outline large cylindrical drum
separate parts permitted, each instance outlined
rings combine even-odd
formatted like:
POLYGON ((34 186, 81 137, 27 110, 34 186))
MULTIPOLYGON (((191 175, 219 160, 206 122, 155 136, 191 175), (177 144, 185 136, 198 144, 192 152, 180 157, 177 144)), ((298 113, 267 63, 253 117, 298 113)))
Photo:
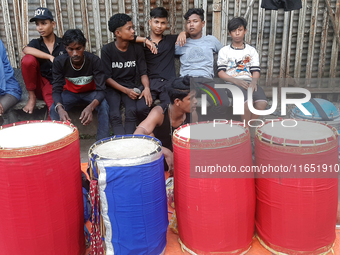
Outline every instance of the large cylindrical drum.
POLYGON ((266 248, 276 253, 281 252, 291 254, 323 254, 331 250, 335 240, 335 229, 337 213, 339 158, 338 160, 339 138, 336 129, 321 123, 303 120, 271 120, 256 130, 255 145, 255 163, 258 168, 256 183, 257 204, 256 209, 256 227, 258 238, 266 248))
POLYGON ((122 136, 116 136, 98 141, 90 147, 89 153, 92 164, 90 171, 90 178, 98 181, 102 223, 101 234, 105 240, 104 251, 108 255, 113 254, 117 255, 160 254, 164 252, 166 244, 166 236, 168 224, 167 204, 165 184, 165 179, 163 157, 160 141, 150 136, 134 135, 126 135, 122 136))
POLYGON ((76 255, 85 253, 84 220, 80 162, 79 135, 76 127, 68 123, 45 121, 31 121, 29 122, 20 122, 0 127, 0 170, 1 174, 0 183, 1 189, 0 202, 1 206, 0 213, 0 238, 1 254, 24 254, 38 255, 55 254, 76 255))
POLYGON ((183 248, 199 254, 242 254, 248 250, 252 241, 254 231, 255 205, 255 182, 253 176, 249 171, 253 163, 249 131, 239 123, 233 122, 231 126, 225 122, 217 123, 202 122, 182 126, 176 130, 173 135, 174 165, 174 197, 180 242, 183 248), (248 173, 242 171, 248 168, 248 173))

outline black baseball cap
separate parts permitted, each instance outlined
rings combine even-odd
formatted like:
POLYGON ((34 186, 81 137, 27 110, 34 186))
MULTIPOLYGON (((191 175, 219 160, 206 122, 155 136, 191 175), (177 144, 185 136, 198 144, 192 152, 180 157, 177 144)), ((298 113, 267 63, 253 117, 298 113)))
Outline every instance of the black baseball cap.
POLYGON ((53 17, 51 11, 46 8, 40 7, 36 9, 34 13, 34 17, 30 19, 30 22, 33 22, 37 20, 46 20, 48 19, 53 21, 53 17))

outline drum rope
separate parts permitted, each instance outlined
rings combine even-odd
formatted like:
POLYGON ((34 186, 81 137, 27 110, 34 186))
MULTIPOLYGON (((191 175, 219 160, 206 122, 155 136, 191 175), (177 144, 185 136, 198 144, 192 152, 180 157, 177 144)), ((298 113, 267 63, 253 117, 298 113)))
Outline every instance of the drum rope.
MULTIPOLYGON (((267 249, 269 251, 276 255, 287 255, 287 253, 279 252, 275 250, 269 246, 257 235, 256 236, 256 237, 259 241, 261 245, 267 249)), ((334 254, 334 250, 333 248, 335 244, 334 242, 333 244, 330 249, 329 249, 325 252, 320 253, 319 255, 325 255, 329 253, 330 251, 333 255, 334 254)))
POLYGON ((104 254, 103 243, 100 232, 100 225, 99 204, 99 190, 98 181, 96 180, 91 180, 90 183, 90 192, 92 207, 92 214, 91 235, 91 255, 102 255, 104 254))

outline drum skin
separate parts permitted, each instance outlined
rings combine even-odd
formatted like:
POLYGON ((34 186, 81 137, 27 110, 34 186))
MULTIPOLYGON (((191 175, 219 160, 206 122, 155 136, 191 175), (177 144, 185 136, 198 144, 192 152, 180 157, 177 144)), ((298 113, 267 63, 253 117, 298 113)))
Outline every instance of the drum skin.
POLYGON ((259 240, 266 248, 275 253, 280 252, 290 254, 322 254, 330 251, 335 240, 335 227, 337 214, 338 194, 338 182, 337 173, 334 174, 334 167, 339 163, 338 158, 338 153, 339 139, 335 132, 334 138, 326 143, 313 146, 295 146, 276 144, 272 144, 256 135, 255 140, 255 161, 257 166, 281 166, 297 166, 297 173, 287 175, 287 173, 276 175, 267 174, 261 175, 256 175, 256 192, 257 196, 256 209, 256 229, 259 240), (310 168, 313 163, 316 166, 326 164, 333 167, 333 174, 327 173, 324 178, 318 173, 300 173, 300 166, 310 168))
MULTIPOLYGON (((55 254, 76 255, 85 253, 84 220, 79 147, 79 135, 76 128, 72 127, 73 131, 63 139, 40 146, 12 149, 0 148, 0 170, 1 174, 0 185, 2 187, 0 199, 1 208, 0 213, 1 222, 0 227, 0 240, 1 254, 51 255, 55 254)), ((13 125, 24 125, 28 122, 18 122, 13 125)), ((55 125, 65 125, 61 122, 56 122, 55 125)), ((9 128, 12 124, 1 127, 9 128)), ((16 139, 15 133, 12 139, 16 139)))
POLYGON ((254 178, 233 178, 233 175, 225 174, 216 178, 192 178, 190 172, 195 165, 232 165, 238 168, 242 165, 252 166, 250 138, 249 132, 245 133, 240 139, 233 137, 226 139, 221 139, 213 141, 209 140, 196 142, 192 139, 186 141, 176 135, 176 129, 173 140, 174 160, 174 191, 175 205, 180 241, 190 250, 198 254, 240 254, 248 250, 252 241, 254 230, 255 206, 255 183, 254 178))

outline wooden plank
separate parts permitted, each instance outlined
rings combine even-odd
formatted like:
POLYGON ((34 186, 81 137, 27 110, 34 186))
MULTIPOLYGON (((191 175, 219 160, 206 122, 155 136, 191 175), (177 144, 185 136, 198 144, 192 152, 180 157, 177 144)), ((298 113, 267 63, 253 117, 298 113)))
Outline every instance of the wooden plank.
POLYGON ((294 11, 291 11, 290 14, 290 21, 288 37, 288 45, 287 49, 286 64, 286 76, 284 77, 289 77, 290 71, 291 52, 291 48, 293 36, 293 32, 294 16, 294 11))
POLYGON ((140 31, 139 18, 139 5, 138 0, 133 0, 131 1, 132 7, 132 21, 135 28, 135 33, 138 35, 140 35, 140 31))
POLYGON ((274 10, 272 10, 271 13, 271 22, 269 40, 268 58, 267 65, 267 72, 266 77, 268 78, 272 78, 273 76, 274 61, 275 55, 275 44, 276 38, 277 24, 278 12, 274 10))
MULTIPOLYGON (((182 3, 182 14, 184 15, 189 9, 189 0, 183 0, 182 3)), ((186 23, 184 22, 182 22, 182 28, 184 32, 186 28, 186 23)))
POLYGON ((100 20, 100 15, 99 4, 98 0, 92 0, 92 5, 93 19, 94 31, 94 35, 96 43, 95 50, 96 48, 96 53, 100 58, 100 49, 103 47, 102 32, 100 20))
POLYGON ((228 35, 228 29, 227 29, 229 18, 229 12, 228 14, 229 6, 229 0, 222 0, 222 9, 221 26, 221 42, 223 45, 227 45, 228 35))
POLYGON ((194 0, 194 8, 201 8, 201 0, 194 0))
POLYGON ((143 6, 144 14, 144 18, 143 16, 144 22, 144 36, 149 36, 149 32, 150 28, 149 27, 150 11, 150 0, 144 0, 144 8, 143 6))
POLYGON ((279 73, 280 80, 286 77, 286 71, 287 55, 289 35, 290 16, 290 14, 289 12, 285 12, 284 15, 284 25, 282 39, 281 62, 280 60, 280 75, 279 73))
MULTIPOLYGON (((202 7, 202 8, 204 11, 204 18, 205 22, 207 22, 207 18, 208 6, 208 0, 203 0, 202 7)), ((206 35, 207 25, 207 24, 203 27, 202 34, 205 35, 206 35)))
POLYGON ((22 33, 21 18, 20 6, 19 1, 14 1, 13 3, 13 7, 14 17, 16 37, 17 41, 18 57, 18 61, 17 66, 18 68, 21 66, 21 62, 22 56, 21 52, 24 46, 23 44, 22 33))
POLYGON ((54 17, 56 21, 57 25, 57 33, 59 37, 62 37, 64 32, 63 25, 63 20, 61 10, 61 1, 59 0, 54 0, 55 6, 55 17, 54 17))
MULTIPOLYGON (((332 50, 330 70, 330 76, 331 78, 335 78, 336 76, 337 65, 338 55, 339 45, 337 42, 336 35, 333 40, 332 50)), ((333 27, 334 33, 339 33, 339 30, 340 26, 338 25, 340 21, 340 0, 337 0, 335 16, 335 20, 333 24, 333 27)), ((331 14, 330 12, 330 16, 332 16, 331 14)), ((332 19, 331 20, 332 22, 332 19)))
POLYGON ((75 18, 74 9, 73 0, 67 0, 67 7, 68 21, 68 25, 69 29, 73 29, 76 28, 75 23, 75 18))
POLYGON ((294 77, 296 78, 300 78, 301 74, 301 69, 302 63, 301 61, 303 48, 304 42, 304 30, 306 17, 307 1, 302 1, 302 7, 299 12, 299 17, 298 32, 296 50, 296 55, 295 62, 294 77))
POLYGON ((27 45, 29 40, 28 31, 28 1, 26 0, 22 0, 22 13, 22 22, 21 24, 23 33, 22 35, 23 41, 23 45, 25 46, 27 45))
MULTIPOLYGON (((334 18, 334 14, 333 11, 331 7, 330 0, 325 0, 328 12, 329 12, 329 16, 331 20, 331 22, 333 26, 336 38, 337 41, 340 46, 340 37, 339 32, 337 28, 339 26, 339 22, 335 16, 334 18)), ((338 10, 340 4, 339 0, 337 0, 336 9, 338 10)))
POLYGON ((158 7, 162 7, 163 5, 163 0, 156 0, 156 6, 158 7))
POLYGON ((259 3, 258 16, 258 20, 257 31, 258 31, 257 35, 256 48, 258 52, 259 56, 260 63, 262 63, 262 48, 263 42, 264 26, 265 16, 265 12, 263 8, 261 8, 261 4, 262 0, 260 0, 259 3))
POLYGON ((247 0, 247 9, 245 14, 244 17, 247 21, 248 24, 247 29, 247 34, 245 36, 245 42, 251 45, 252 26, 253 22, 253 8, 252 8, 254 4, 255 0, 247 0))
POLYGON ((312 78, 313 68, 314 51, 315 45, 316 34, 318 10, 319 0, 314 0, 312 6, 312 10, 310 26, 309 40, 308 51, 307 59, 306 72, 306 78, 308 79, 312 78))
POLYGON ((8 2, 7 0, 1 0, 2 14, 4 22, 5 29, 5 33, 7 40, 6 39, 7 47, 7 55, 10 62, 13 68, 17 68, 17 64, 15 54, 14 43, 12 33, 10 17, 9 13, 8 2))
POLYGON ((329 28, 329 14, 327 10, 328 9, 324 9, 323 18, 323 24, 321 36, 321 41, 319 58, 318 73, 318 78, 322 78, 324 71, 326 55, 327 43, 327 39, 329 28))
POLYGON ((83 26, 83 32, 87 40, 87 45, 89 53, 90 52, 92 52, 92 47, 90 37, 89 23, 87 7, 87 0, 80 0, 82 14, 83 26))
MULTIPOLYGON (((110 0, 105 0, 105 6, 108 8, 105 8, 106 22, 106 26, 108 41, 107 43, 112 42, 114 40, 114 36, 112 32, 109 31, 108 23, 110 18, 111 17, 113 13, 112 12, 112 1, 110 0)), ((125 9, 125 6, 124 7, 125 9)))
POLYGON ((241 0, 235 0, 234 11, 234 17, 240 17, 241 15, 241 0))
MULTIPOLYGON (((118 0, 118 9, 119 13, 125 13, 125 0, 118 0)), ((111 4, 110 6, 112 6, 111 4)), ((111 12, 112 14, 112 11, 111 12)))
POLYGON ((213 35, 219 40, 221 40, 221 0, 213 0, 213 17, 212 22, 213 26, 212 27, 212 35, 213 35))
POLYGON ((169 6, 170 22, 170 32, 171 34, 175 34, 176 32, 176 1, 174 0, 169 0, 169 6))
POLYGON ((40 0, 40 6, 46 8, 47 7, 46 2, 46 0, 40 0))

